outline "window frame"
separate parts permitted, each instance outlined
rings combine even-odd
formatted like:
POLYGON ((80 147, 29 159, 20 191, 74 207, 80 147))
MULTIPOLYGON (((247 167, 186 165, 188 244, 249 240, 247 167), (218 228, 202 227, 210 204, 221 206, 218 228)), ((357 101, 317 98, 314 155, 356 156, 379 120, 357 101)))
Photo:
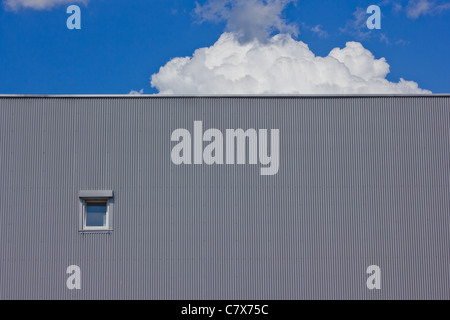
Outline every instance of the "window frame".
POLYGON ((79 215, 79 233, 111 233, 113 230, 112 220, 113 212, 113 194, 112 190, 84 190, 79 192, 79 200, 80 204, 79 215), (90 203, 103 203, 106 205, 106 209, 105 226, 86 226, 87 216, 86 207, 90 203))
POLYGON ((89 199, 83 199, 83 230, 89 231, 96 230, 109 230, 109 207, 108 203, 109 201, 108 199, 96 198, 91 198, 89 199), (86 211, 87 206, 92 203, 100 203, 105 205, 106 207, 105 220, 105 225, 103 226, 88 226, 87 223, 87 209, 86 211))

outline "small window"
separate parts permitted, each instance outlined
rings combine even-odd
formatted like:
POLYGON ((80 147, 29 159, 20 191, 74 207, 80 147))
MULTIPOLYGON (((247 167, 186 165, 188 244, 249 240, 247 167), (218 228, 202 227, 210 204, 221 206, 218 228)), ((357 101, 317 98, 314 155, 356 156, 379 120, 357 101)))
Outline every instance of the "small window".
POLYGON ((80 223, 79 230, 82 232, 105 232, 112 231, 112 208, 113 204, 112 197, 112 191, 108 191, 100 190, 94 191, 80 191, 80 223))
POLYGON ((85 200, 84 217, 84 222, 83 229, 92 229, 90 228, 99 229, 108 229, 107 216, 108 208, 107 200, 98 199, 100 200, 85 200))

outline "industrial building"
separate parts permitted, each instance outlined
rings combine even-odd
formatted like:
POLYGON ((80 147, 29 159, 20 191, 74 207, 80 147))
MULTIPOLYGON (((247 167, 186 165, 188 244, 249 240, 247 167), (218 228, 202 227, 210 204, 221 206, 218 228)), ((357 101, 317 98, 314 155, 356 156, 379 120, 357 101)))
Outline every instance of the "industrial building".
POLYGON ((229 300, 372 299, 450 299, 450 217, 449 213, 450 95, 258 96, 3 96, 0 101, 0 299, 76 299, 229 300))

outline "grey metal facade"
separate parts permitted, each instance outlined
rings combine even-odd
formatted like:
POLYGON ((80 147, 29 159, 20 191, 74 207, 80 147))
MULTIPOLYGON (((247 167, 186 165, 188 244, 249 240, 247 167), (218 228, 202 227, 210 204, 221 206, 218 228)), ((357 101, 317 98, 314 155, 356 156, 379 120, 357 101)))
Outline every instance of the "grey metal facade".
POLYGON ((450 299, 450 248, 449 181, 450 95, 429 96, 204 97, 0 97, 0 299, 336 299, 450 299), (174 165, 171 160, 171 133, 179 127, 192 131, 195 120, 202 120, 204 128, 280 129, 280 161, 278 174, 270 176, 259 175, 260 165, 174 165), (79 233, 79 194, 80 190, 112 190, 114 194, 113 232, 104 234, 79 233), (66 267, 77 264, 81 270, 81 290, 68 290, 66 267), (381 268, 381 289, 368 290, 366 268, 375 264, 381 268))

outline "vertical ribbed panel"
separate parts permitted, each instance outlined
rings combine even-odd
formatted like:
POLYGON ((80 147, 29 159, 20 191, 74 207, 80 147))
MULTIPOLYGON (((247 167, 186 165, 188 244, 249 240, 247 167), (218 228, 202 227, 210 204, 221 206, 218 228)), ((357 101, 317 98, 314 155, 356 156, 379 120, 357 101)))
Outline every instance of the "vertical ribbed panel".
POLYGON ((410 97, 344 97, 260 97, 0 98, 0 299, 450 299, 449 132, 450 96, 410 97), (171 132, 178 128, 187 128, 192 134, 194 120, 203 120, 203 129, 216 128, 225 133, 226 129, 280 129, 280 163, 278 175, 260 176, 260 165, 174 165, 171 161, 171 132), (79 190, 114 190, 114 231, 110 234, 78 234, 79 190), (80 266, 82 274, 82 290, 67 290, 65 268, 73 264, 80 266), (366 268, 373 264, 381 267, 381 290, 368 290, 366 268))

